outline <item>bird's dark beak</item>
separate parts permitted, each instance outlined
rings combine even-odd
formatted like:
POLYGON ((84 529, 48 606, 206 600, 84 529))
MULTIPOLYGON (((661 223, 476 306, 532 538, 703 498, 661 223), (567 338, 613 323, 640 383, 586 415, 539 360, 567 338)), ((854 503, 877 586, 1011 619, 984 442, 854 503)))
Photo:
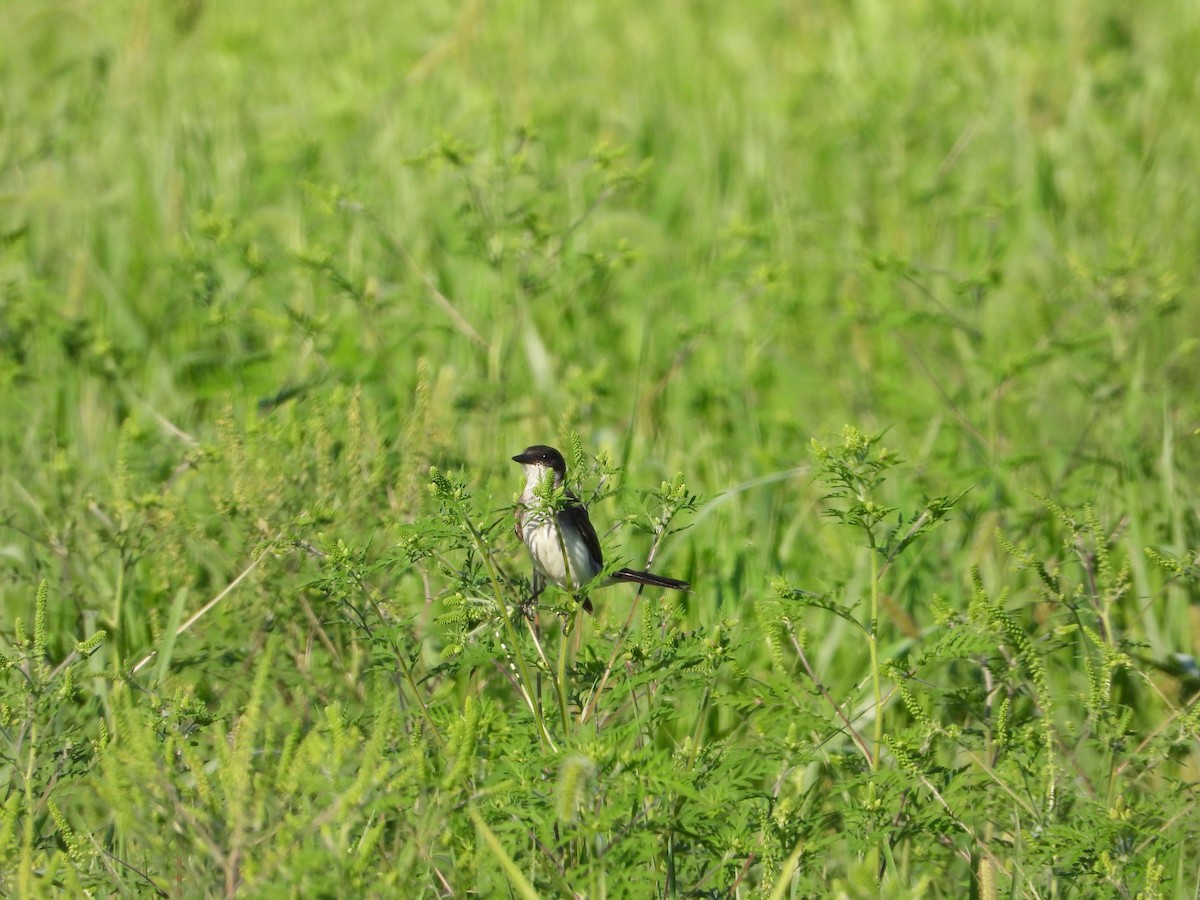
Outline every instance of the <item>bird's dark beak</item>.
POLYGON ((530 462, 528 454, 523 452, 523 453, 513 456, 512 459, 514 461, 521 464, 526 464, 530 462))

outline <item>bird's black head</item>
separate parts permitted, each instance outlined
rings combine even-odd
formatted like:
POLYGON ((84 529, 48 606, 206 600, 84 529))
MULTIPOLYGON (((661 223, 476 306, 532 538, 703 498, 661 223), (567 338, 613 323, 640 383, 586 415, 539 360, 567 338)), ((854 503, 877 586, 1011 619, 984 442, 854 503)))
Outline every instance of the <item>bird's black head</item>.
POLYGON ((526 466, 541 466, 551 469, 560 475, 565 475, 566 469, 566 463, 561 453, 555 448, 545 445, 533 445, 528 447, 521 453, 511 458, 516 462, 526 466))

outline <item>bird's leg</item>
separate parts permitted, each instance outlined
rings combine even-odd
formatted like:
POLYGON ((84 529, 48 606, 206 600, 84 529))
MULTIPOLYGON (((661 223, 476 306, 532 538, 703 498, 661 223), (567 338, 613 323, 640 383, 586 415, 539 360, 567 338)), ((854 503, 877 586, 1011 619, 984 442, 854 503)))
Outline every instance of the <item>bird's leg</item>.
POLYGON ((535 573, 532 578, 532 594, 520 604, 519 608, 523 617, 532 620, 535 616, 535 604, 537 599, 544 590, 546 586, 546 582, 539 574, 535 573))

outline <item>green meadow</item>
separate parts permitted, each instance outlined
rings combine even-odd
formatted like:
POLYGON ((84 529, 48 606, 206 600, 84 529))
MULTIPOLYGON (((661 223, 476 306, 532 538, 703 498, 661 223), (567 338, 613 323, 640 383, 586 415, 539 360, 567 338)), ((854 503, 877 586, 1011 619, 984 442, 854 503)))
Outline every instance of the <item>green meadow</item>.
POLYGON ((9 0, 0 46, 0 895, 14 897, 1193 898, 1200 889, 1200 296, 1200 6, 1190 0, 683 2, 292 2, 9 0), (591 592, 594 616, 554 588, 530 603, 530 562, 511 525, 522 473, 510 457, 535 442, 562 448, 613 566, 643 567, 693 583, 689 594, 624 585, 591 592))

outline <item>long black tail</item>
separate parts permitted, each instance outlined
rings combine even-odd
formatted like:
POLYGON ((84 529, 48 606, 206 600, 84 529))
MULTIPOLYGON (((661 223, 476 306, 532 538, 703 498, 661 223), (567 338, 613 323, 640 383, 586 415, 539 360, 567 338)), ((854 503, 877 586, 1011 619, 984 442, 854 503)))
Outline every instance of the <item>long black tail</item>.
POLYGON ((685 592, 690 590, 690 583, 642 571, 636 571, 628 568, 624 568, 613 573, 612 578, 616 581, 623 581, 676 590, 685 592))

